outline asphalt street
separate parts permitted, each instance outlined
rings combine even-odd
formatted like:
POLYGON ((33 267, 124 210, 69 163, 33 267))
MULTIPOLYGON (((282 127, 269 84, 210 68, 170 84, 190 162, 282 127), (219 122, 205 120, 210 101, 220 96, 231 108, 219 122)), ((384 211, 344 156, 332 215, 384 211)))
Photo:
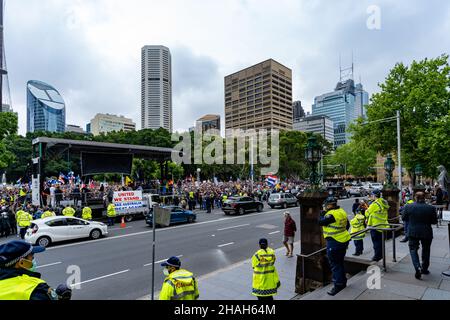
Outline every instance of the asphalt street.
MULTIPOLYGON (((144 219, 128 223, 126 229, 120 229, 120 224, 110 228, 109 236, 96 241, 83 241, 49 247, 44 253, 37 255, 38 269, 44 279, 53 287, 65 282, 72 276, 70 283, 79 284, 79 289, 73 290, 73 300, 135 300, 151 293, 152 259, 152 229, 146 225, 144 219), (73 277, 76 270, 80 271, 79 278, 73 277)), ((197 277, 202 276, 250 258, 258 248, 258 240, 263 237, 269 238, 271 248, 281 248, 284 222, 283 215, 284 210, 271 210, 267 205, 263 213, 252 213, 242 216, 225 216, 220 210, 216 210, 211 214, 199 213, 197 223, 180 225, 156 230, 155 292, 160 290, 164 277, 160 263, 171 256, 180 256, 182 263, 182 267, 192 271, 197 277)), ((351 206, 354 199, 342 200, 340 204, 351 216, 351 206)), ((296 222, 299 230, 299 208, 288 208, 296 222)))

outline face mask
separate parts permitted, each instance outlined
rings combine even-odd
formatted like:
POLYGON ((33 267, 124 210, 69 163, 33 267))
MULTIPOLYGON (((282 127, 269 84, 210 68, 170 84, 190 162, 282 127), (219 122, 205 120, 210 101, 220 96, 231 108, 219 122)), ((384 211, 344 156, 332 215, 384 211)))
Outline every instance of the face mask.
POLYGON ((166 268, 163 269, 163 273, 165 276, 169 276, 170 274, 169 270, 166 268))
POLYGON ((22 259, 29 262, 32 264, 30 268, 25 268, 28 270, 32 272, 36 272, 37 264, 35 259, 34 259, 31 261, 27 259, 22 259))

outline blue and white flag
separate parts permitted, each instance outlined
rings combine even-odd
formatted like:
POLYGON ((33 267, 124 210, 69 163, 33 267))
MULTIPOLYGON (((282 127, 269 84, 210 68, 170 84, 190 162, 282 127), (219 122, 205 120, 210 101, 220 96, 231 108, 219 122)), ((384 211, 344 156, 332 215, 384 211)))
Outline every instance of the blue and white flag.
POLYGON ((266 181, 270 186, 274 187, 278 182, 278 178, 275 176, 268 176, 266 180, 266 181))

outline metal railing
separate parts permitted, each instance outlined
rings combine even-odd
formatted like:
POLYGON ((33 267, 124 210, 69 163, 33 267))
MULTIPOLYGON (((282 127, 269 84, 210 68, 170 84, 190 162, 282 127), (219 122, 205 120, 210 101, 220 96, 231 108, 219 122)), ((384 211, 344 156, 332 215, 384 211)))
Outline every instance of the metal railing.
MULTIPOLYGON (((395 233, 400 230, 404 228, 403 224, 396 224, 388 223, 386 224, 379 224, 375 226, 371 227, 367 227, 367 228, 358 232, 351 234, 351 239, 353 239, 359 235, 364 234, 372 230, 382 231, 382 253, 383 267, 383 271, 387 272, 386 259, 386 239, 387 241, 386 232, 392 232, 393 254, 393 262, 397 262, 396 255, 396 240, 395 233), (385 228, 386 225, 389 228, 385 228)), ((305 259, 315 256, 327 250, 325 246, 324 248, 318 250, 308 255, 302 254, 296 255, 302 259, 302 280, 303 290, 306 290, 305 265, 305 259)), ((391 220, 398 219, 398 217, 396 218, 388 219, 391 220)))

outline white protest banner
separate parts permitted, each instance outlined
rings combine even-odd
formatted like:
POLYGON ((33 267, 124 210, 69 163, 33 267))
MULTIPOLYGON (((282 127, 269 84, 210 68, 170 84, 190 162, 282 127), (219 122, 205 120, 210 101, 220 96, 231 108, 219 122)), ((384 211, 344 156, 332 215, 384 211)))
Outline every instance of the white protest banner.
POLYGON ((137 212, 142 210, 144 206, 143 196, 142 195, 142 191, 122 191, 118 192, 114 192, 113 203, 114 203, 117 214, 121 214, 137 212))

